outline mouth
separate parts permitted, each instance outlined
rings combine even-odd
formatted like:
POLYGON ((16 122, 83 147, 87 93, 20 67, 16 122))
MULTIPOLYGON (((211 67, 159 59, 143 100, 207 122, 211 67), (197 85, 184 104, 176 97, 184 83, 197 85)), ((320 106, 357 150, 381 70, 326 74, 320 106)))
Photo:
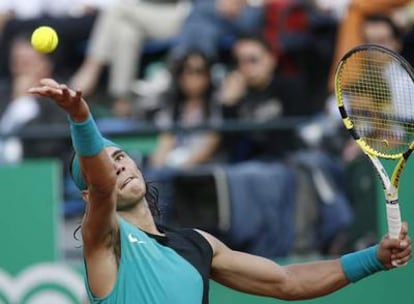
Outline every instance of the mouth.
POLYGON ((129 177, 123 181, 120 187, 120 189, 123 189, 128 183, 134 179, 134 177, 129 177))

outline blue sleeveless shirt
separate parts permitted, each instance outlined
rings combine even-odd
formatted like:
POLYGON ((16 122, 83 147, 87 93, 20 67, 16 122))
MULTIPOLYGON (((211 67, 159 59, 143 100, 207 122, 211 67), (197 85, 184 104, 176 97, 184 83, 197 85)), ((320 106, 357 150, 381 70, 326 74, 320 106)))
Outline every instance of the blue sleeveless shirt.
POLYGON ((181 304, 208 304, 209 277, 212 258, 212 249, 206 239, 193 229, 172 229, 164 227, 158 227, 166 236, 152 235, 141 230, 118 216, 119 222, 120 244, 121 254, 116 282, 112 290, 106 297, 100 298, 94 297, 88 284, 87 275, 87 269, 85 269, 85 284, 91 304, 164 304, 168 303, 181 304))

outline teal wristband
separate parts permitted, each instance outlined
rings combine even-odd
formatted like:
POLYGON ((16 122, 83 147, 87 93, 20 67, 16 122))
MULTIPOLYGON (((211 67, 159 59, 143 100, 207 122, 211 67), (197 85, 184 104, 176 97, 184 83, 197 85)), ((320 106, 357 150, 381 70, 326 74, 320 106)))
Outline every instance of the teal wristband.
POLYGON ((69 116, 71 134, 72 142, 77 155, 82 156, 93 156, 99 153, 104 147, 104 140, 100 132, 97 127, 95 122, 91 115, 84 121, 82 122, 74 122, 69 116))
POLYGON ((358 281, 366 277, 379 271, 385 270, 385 268, 379 260, 378 261, 377 255, 378 245, 363 250, 348 254, 341 257, 341 262, 342 268, 348 280, 353 283, 358 281))

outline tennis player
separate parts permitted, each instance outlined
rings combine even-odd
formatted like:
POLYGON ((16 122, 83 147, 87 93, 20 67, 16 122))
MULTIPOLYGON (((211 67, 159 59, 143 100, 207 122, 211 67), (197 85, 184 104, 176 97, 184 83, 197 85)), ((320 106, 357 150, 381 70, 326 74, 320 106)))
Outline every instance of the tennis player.
POLYGON ((232 250, 207 232, 190 229, 172 229, 157 225, 146 198, 147 190, 143 176, 131 158, 118 146, 102 137, 81 94, 51 79, 43 79, 38 87, 30 88, 29 93, 50 98, 68 114, 72 139, 76 154, 71 165, 73 178, 79 188, 86 203, 86 210, 82 224, 83 247, 86 272, 86 286, 91 303, 132 303, 163 304, 167 303, 182 304, 208 303, 209 278, 234 289, 248 293, 288 300, 308 299, 323 296, 375 273, 392 268, 392 260, 402 265, 411 258, 411 244, 406 223, 403 224, 399 240, 392 240, 384 237, 378 245, 342 256, 340 259, 284 266, 280 266, 271 260, 232 250))

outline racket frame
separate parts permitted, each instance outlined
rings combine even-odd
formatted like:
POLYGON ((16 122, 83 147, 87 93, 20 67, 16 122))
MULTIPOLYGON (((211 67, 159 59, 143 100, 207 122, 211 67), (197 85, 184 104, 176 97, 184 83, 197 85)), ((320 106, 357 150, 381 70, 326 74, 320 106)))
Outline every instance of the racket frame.
POLYGON ((398 196, 398 189, 400 177, 409 157, 414 149, 414 142, 412 142, 404 153, 392 154, 387 154, 381 153, 373 149, 357 134, 352 121, 349 117, 343 104, 342 95, 340 84, 340 72, 347 59, 355 53, 371 49, 375 49, 391 56, 398 61, 414 82, 414 73, 409 63, 399 55, 381 46, 373 44, 365 44, 356 47, 347 52, 342 58, 337 66, 335 80, 335 88, 337 103, 343 122, 346 128, 368 158, 376 170, 382 184, 386 201, 386 207, 388 230, 389 237, 392 239, 398 239, 401 231, 401 215, 398 196), (379 158, 398 160, 397 164, 390 179, 386 171, 379 158))

